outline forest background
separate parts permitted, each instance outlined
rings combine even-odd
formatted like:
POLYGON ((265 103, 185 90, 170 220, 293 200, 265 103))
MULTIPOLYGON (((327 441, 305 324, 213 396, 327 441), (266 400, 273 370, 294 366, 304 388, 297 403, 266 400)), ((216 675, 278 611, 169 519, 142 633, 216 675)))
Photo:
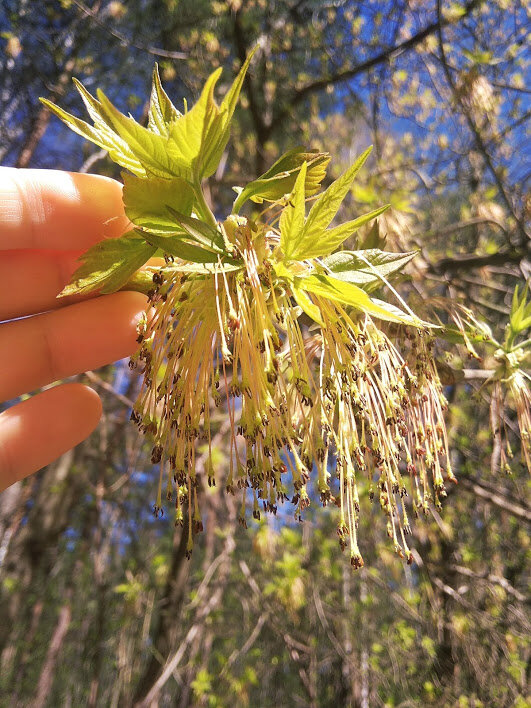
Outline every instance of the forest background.
MULTIPOLYGON (((354 573, 336 545, 333 516, 313 503, 303 525, 294 522, 287 503, 274 518, 238 527, 235 501, 219 490, 205 494, 204 531, 189 562, 185 558, 186 532, 173 527, 171 516, 155 519, 151 512, 158 476, 128 419, 139 384, 124 362, 81 377, 104 397, 105 414, 97 431, 84 443, 29 480, 0 495, 0 706, 425 706, 528 706, 530 669, 528 572, 530 507, 527 496, 528 476, 516 454, 509 473, 500 469, 500 452, 490 433, 490 391, 484 380, 495 363, 487 351, 478 362, 456 347, 440 351, 439 360, 450 405, 447 419, 457 484, 442 507, 414 524, 414 565, 405 567, 392 552, 383 525, 375 524, 369 507, 360 525, 365 568, 354 573)), ((332 153, 331 176, 336 176, 371 143, 375 146, 368 168, 359 176, 346 213, 355 215, 389 202, 393 208, 379 219, 387 250, 420 250, 409 269, 408 292, 420 299, 446 297, 471 307, 500 337, 507 322, 514 286, 529 277, 526 183, 529 177, 529 9, 523 0, 390 0, 270 0, 47 0, 4 0, 0 8, 0 162, 5 165, 73 170, 120 176, 105 154, 71 133, 37 101, 41 95, 81 116, 81 106, 70 79, 77 76, 91 91, 100 86, 116 105, 145 121, 152 66, 158 61, 165 89, 177 105, 181 97, 195 98, 209 72, 222 65, 227 86, 252 46, 259 45, 244 91, 229 149, 211 183, 210 201, 221 216, 233 200, 231 186, 259 176, 283 151, 300 144, 332 153)), ((215 441, 221 470, 226 458, 226 429, 221 422, 215 441)), ((508 436, 516 438, 515 414, 506 410, 508 436)))

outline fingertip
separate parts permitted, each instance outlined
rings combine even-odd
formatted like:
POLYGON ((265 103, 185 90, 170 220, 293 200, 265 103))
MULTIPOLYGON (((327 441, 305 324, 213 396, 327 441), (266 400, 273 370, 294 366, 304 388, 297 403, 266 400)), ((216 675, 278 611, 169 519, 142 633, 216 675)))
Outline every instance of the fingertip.
POLYGON ((76 446, 91 434, 97 426, 102 414, 102 403, 96 392, 83 384, 72 383, 53 387, 9 409, 0 415, 0 491, 35 472, 52 462, 65 452, 76 446))

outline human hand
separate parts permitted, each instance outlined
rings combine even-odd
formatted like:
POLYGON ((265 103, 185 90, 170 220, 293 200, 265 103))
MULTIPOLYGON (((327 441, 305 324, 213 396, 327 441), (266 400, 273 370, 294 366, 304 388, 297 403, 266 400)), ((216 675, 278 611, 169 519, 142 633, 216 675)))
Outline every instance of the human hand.
MULTIPOLYGON (((128 223, 123 211, 120 183, 108 178, 48 170, 20 170, 0 167, 0 370, 0 401, 6 401, 55 381, 101 366, 131 354, 136 346, 136 322, 145 305, 145 298, 138 293, 126 292, 85 300, 56 300, 56 296, 68 282, 81 253, 98 240, 120 236, 128 223)), ((0 490, 38 470, 87 437, 97 425, 101 414, 101 401, 93 390, 81 384, 73 383, 50 388, 0 414, 0 490)))

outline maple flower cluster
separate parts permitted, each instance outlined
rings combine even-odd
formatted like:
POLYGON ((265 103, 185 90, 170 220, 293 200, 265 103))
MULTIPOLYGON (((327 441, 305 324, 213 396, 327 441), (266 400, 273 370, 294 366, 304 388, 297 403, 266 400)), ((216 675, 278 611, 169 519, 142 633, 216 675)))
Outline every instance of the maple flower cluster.
POLYGON ((162 512, 163 495, 175 503, 175 522, 189 525, 188 554, 192 551, 194 535, 201 530, 201 478, 241 497, 240 523, 245 526, 248 513, 258 520, 263 511, 276 513, 279 504, 288 500, 300 520, 314 493, 307 483, 314 477, 321 503, 338 506, 337 532, 342 550, 348 547, 353 568, 364 565, 357 538, 363 495, 376 500, 387 518, 387 530, 397 553, 411 562, 409 513, 425 512, 445 495, 445 480, 456 481, 450 468, 444 417, 446 403, 432 353, 434 328, 419 319, 401 300, 402 309, 373 295, 384 288, 399 298, 390 282, 415 254, 385 252, 373 243, 356 251, 342 250, 343 242, 384 211, 386 206, 335 227, 331 225, 370 149, 322 192, 329 156, 297 147, 281 157, 263 176, 239 189, 230 215, 220 222, 210 210, 202 189, 203 180, 215 172, 228 140, 231 120, 250 57, 219 106, 213 96, 219 71, 210 77, 196 105, 181 114, 169 100, 155 71, 147 128, 119 112, 101 91, 96 99, 77 83, 94 127, 48 103, 73 129, 104 148, 124 169, 124 206, 132 228, 119 239, 101 242, 88 251, 63 294, 137 288, 147 293, 149 305, 138 327, 139 348, 130 365, 143 373, 143 385, 131 417, 151 442, 151 461, 161 467, 155 513, 162 512), (219 425, 218 408, 229 418, 230 435, 226 466, 215 462, 213 436, 219 425), (164 265, 145 265, 153 255, 165 258, 164 265), (242 206, 254 203, 250 218, 239 214, 242 206), (200 450, 207 449, 206 462, 197 465, 200 450))

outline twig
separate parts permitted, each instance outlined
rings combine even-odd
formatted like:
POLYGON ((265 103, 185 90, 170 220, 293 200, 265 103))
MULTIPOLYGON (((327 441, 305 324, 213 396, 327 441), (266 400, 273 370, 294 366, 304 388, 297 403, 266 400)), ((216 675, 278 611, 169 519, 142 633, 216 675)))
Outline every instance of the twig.
POLYGON ((456 565, 450 567, 450 570, 454 571, 464 576, 484 580, 501 586, 507 593, 511 595, 520 602, 529 602, 529 597, 523 594, 511 585, 507 579, 503 577, 497 576, 487 571, 483 573, 478 573, 473 571, 468 568, 456 565))
POLYGON ((219 678, 222 678, 225 674, 241 655, 245 655, 252 646, 258 637, 264 624, 265 624, 269 617, 269 613, 264 611, 260 616, 256 625, 246 641, 239 650, 234 650, 219 674, 219 678))
POLYGON ((72 0, 76 7, 88 17, 92 19, 96 24, 106 32, 128 46, 139 49, 153 55, 176 60, 184 60, 188 58, 187 53, 166 50, 156 47, 133 41, 120 32, 111 28, 97 16, 97 13, 87 6, 80 0, 72 0))
POLYGON ((525 504, 521 505, 513 502, 503 495, 491 489, 487 489, 477 481, 469 479, 465 477, 459 477, 459 485, 471 491, 477 496, 488 501, 496 506, 505 510, 517 517, 531 524, 531 510, 525 504))
POLYGON ((518 226, 520 233, 520 240, 522 247, 528 239, 523 221, 517 214, 491 158, 480 131, 465 104, 457 89, 448 64, 444 47, 443 28, 445 25, 442 18, 441 7, 441 0, 437 0, 437 33, 440 56, 444 73, 453 95, 463 114, 473 135, 477 148, 481 154, 487 167, 491 173, 498 188, 501 197, 507 208, 514 218, 518 226))
POLYGON ((112 385, 107 382, 94 372, 92 371, 88 371, 84 373, 88 379, 93 383, 99 386, 111 394, 126 406, 131 409, 134 405, 134 402, 130 399, 116 391, 115 390, 112 385))

